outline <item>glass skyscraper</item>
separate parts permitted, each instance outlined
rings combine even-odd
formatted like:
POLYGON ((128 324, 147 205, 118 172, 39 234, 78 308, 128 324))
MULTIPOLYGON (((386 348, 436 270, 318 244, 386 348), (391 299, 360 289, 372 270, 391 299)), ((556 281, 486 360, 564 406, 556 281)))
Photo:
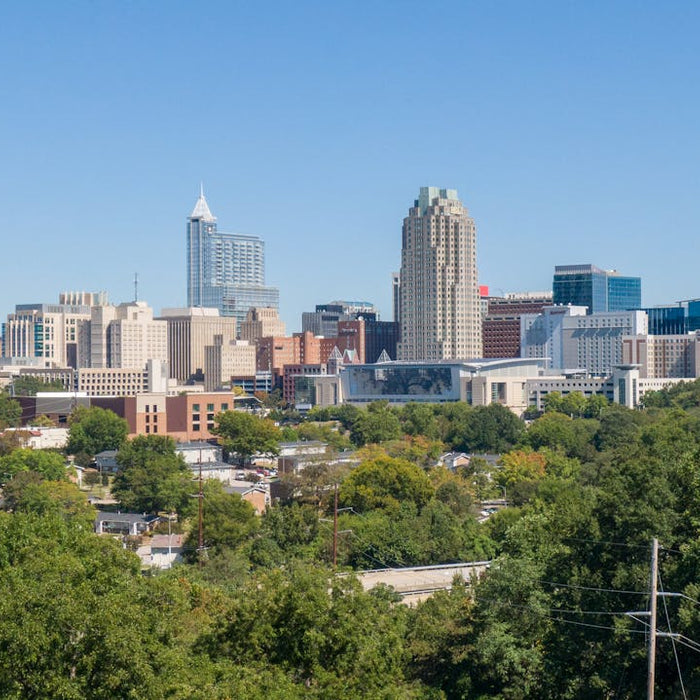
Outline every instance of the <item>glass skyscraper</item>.
POLYGON ((615 270, 603 270, 593 265, 563 265, 555 267, 553 282, 553 304, 585 306, 589 309, 588 313, 593 313, 639 309, 641 305, 641 278, 621 276, 615 270))
POLYGON ((202 190, 200 196, 187 222, 187 304, 191 307, 202 307, 217 308, 222 315, 236 317, 240 326, 250 307, 279 307, 279 292, 277 288, 265 286, 264 242, 256 236, 218 232, 216 218, 212 215, 202 190))

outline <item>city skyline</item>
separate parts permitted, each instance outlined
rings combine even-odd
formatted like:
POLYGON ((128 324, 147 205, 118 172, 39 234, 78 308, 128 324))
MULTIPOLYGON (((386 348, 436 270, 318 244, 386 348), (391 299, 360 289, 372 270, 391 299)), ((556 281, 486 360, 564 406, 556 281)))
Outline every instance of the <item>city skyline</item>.
POLYGON ((195 7, 166 4, 97 6, 91 3, 15 5, 7 7, 1 53, 6 68, 1 201, 6 215, 0 314, 10 313, 17 301, 42 302, 63 289, 105 289, 116 302, 131 300, 133 273, 139 272, 140 295, 156 308, 184 306, 182 220, 201 179, 221 221, 234 230, 259 236, 267 243, 267 283, 281 289, 281 315, 290 330, 298 330, 301 312, 323 299, 366 298, 378 305, 383 319, 391 318, 391 272, 399 267, 400 230, 407 194, 431 182, 460 191, 480 229, 479 281, 496 292, 548 288, 555 263, 594 263, 644 278, 644 306, 700 296, 690 254, 700 222, 696 193, 700 144, 695 127, 700 107, 692 86, 700 58, 691 50, 700 9, 693 5, 642 7, 629 1, 606 5, 440 3, 433 14, 410 2, 373 7, 340 2, 328 5, 270 3, 265 9, 212 2, 204 15, 195 7), (183 36, 208 51, 182 52, 183 36), (424 99, 426 86, 435 86, 437 98, 424 99), (245 28, 230 41, 230 27, 245 28))

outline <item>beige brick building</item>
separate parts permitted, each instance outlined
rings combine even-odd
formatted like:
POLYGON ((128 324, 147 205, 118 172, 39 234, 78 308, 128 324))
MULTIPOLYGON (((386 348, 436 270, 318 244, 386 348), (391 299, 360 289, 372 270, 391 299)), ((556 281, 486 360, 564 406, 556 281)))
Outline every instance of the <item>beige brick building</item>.
POLYGON ((167 323, 170 376, 181 382, 186 382, 194 376, 205 371, 206 347, 218 344, 224 345, 236 340, 236 318, 220 316, 217 308, 172 308, 164 309, 160 318, 167 323))
POLYGON ((412 361, 435 361, 445 359, 465 359, 482 357, 480 302, 477 281, 476 250, 476 229, 474 221, 458 197, 456 190, 421 187, 419 197, 403 222, 402 259, 400 277, 400 315, 401 331, 397 359, 412 361))

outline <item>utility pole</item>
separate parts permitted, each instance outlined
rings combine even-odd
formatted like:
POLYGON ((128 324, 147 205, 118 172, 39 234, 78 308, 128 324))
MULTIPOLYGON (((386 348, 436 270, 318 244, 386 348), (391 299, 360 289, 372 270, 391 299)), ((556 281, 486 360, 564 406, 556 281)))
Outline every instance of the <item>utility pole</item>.
POLYGON ((204 549, 203 532, 203 490, 202 473, 201 450, 200 448, 199 479, 198 504, 198 557, 200 569, 203 565, 203 553, 204 549))
POLYGON ((655 537, 652 542, 651 563, 651 583, 649 617, 649 639, 648 662, 647 693, 648 700, 654 700, 655 670, 656 642, 657 632, 656 628, 657 624, 657 604, 658 590, 657 586, 658 578, 658 541, 655 537))
POLYGON ((337 566, 337 555, 338 533, 338 485, 336 482, 334 490, 334 520, 333 543, 333 567, 336 568, 337 566))

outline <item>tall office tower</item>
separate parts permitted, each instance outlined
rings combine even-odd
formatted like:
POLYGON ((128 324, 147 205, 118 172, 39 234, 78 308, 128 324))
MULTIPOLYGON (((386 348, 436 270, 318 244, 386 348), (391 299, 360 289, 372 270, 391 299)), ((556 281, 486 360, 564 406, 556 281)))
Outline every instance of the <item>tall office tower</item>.
POLYGON ((184 383, 195 377, 201 377, 205 370, 206 356, 206 347, 218 344, 227 345, 236 339, 237 322, 235 318, 221 316, 217 308, 163 308, 160 319, 167 322, 169 362, 171 376, 184 383))
POLYGON ((187 222, 187 255, 188 259, 187 296, 188 307, 200 307, 217 308, 223 316, 235 316, 240 324, 245 320, 248 310, 252 307, 279 307, 279 289, 265 286, 264 255, 264 242, 256 236, 218 232, 216 218, 212 215, 202 190, 200 196, 187 222))
POLYGON ((93 307, 90 326, 91 348, 91 368, 143 368, 149 360, 156 360, 165 364, 168 360, 167 333, 167 322, 160 320, 154 320, 153 311, 144 301, 125 302, 117 306, 109 306, 93 307))
POLYGON ((369 320, 376 320, 379 315, 376 308, 372 303, 365 301, 333 301, 327 304, 316 305, 314 312, 302 312, 302 332, 308 331, 316 335, 327 337, 334 337, 338 335, 338 322, 355 320, 362 318, 369 320))
POLYGON ((482 352, 480 313, 476 260, 476 230, 474 222, 459 199, 456 191, 421 186, 419 196, 403 223, 400 308, 400 338, 398 346, 398 359, 412 361, 479 358, 482 352))
POLYGON ((589 313, 640 309, 641 305, 641 278, 621 276, 616 270, 603 270, 593 265, 567 265, 555 266, 553 282, 553 304, 569 304, 589 307, 589 313))
POLYGON ((700 330, 700 299, 679 300, 672 304, 650 307, 641 309, 647 313, 649 321, 649 335, 680 335, 700 330))

